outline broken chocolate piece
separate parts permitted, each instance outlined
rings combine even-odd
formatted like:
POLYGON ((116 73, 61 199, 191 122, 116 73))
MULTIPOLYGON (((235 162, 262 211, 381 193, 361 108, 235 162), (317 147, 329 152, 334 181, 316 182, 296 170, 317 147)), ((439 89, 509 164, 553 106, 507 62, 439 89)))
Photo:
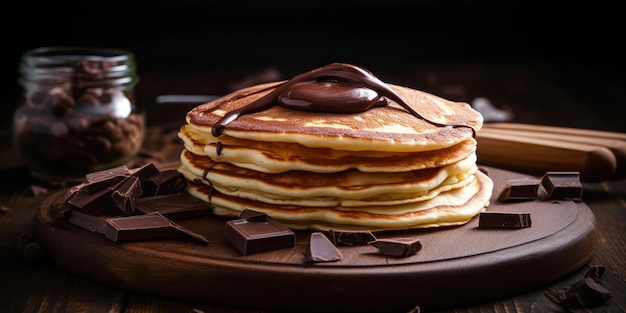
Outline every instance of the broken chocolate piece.
POLYGON ((115 208, 112 197, 113 189, 110 188, 106 188, 95 193, 89 193, 86 187, 75 193, 68 201, 68 205, 71 210, 81 211, 82 212, 93 215, 101 215, 113 212, 115 208))
POLYGON ((104 189, 114 186, 126 177, 130 175, 129 169, 124 165, 112 168, 87 174, 86 177, 86 187, 90 193, 95 193, 104 189))
POLYGON ((549 199, 553 199, 560 200, 558 199, 571 200, 582 200, 583 187, 580 178, 580 172, 548 172, 541 178, 541 183, 547 193, 549 199))
POLYGON ((87 214, 76 210, 72 210, 69 216, 68 222, 75 225, 90 231, 99 233, 104 235, 104 230, 107 222, 105 217, 87 214))
POLYGON ((206 202, 197 198, 186 192, 181 192, 176 194, 138 198, 136 202, 135 212, 139 212, 145 214, 153 213, 157 211, 171 220, 175 220, 196 217, 206 216, 212 212, 210 205, 206 202))
POLYGON ((479 215, 479 228, 503 228, 516 229, 530 227, 531 225, 531 218, 529 213, 510 213, 488 212, 481 212, 479 215))
POLYGON ((504 187, 499 197, 499 201, 516 200, 532 200, 536 199, 539 187, 539 182, 537 179, 527 178, 523 178, 519 179, 510 179, 504 187))
POLYGON ((156 166, 152 163, 148 163, 140 167, 136 168, 130 170, 131 175, 139 178, 140 182, 142 182, 142 183, 160 172, 156 166))
POLYGON ((330 237, 334 245, 338 246, 343 245, 347 246, 360 245, 365 245, 372 241, 375 241, 376 239, 372 232, 368 231, 337 230, 336 230, 331 228, 330 233, 330 237))
POLYGON ((125 214, 130 214, 134 213, 136 204, 136 200, 141 196, 142 192, 142 188, 138 177, 133 176, 129 176, 117 185, 114 190, 111 196, 115 205, 119 210, 125 214))
POLYGON ((596 281, 592 278, 588 277, 578 281, 571 286, 568 290, 563 293, 559 294, 558 299, 560 300, 559 304, 565 308, 578 308, 603 305, 612 297, 612 293, 608 290, 600 283, 596 281))
POLYGON ((369 244, 374 246, 378 249, 378 253, 383 255, 397 257, 405 257, 416 254, 422 247, 421 243, 418 238, 404 237, 403 238, 383 239, 378 239, 374 241, 369 243, 369 244))
POLYGON ((599 282, 600 282, 601 277, 604 273, 606 269, 606 267, 604 266, 592 266, 585 274, 584 278, 590 277, 595 280, 599 282))
POLYGON ((242 219, 245 219, 250 222, 267 222, 267 214, 260 212, 248 209, 244 209, 240 215, 239 217, 242 219))
POLYGON ((142 186, 143 192, 142 197, 150 196, 156 196, 176 193, 184 190, 187 186, 187 181, 185 177, 181 173, 174 169, 162 171, 152 176, 143 182, 142 186))
POLYGON ((126 176, 130 175, 130 172, 126 165, 122 165, 120 166, 111 168, 86 174, 86 179, 87 183, 91 183, 117 176, 126 176))
POLYGON ((137 199, 141 196, 142 192, 142 188, 138 177, 130 176, 118 184, 115 188, 111 196, 115 205, 119 210, 125 214, 130 214, 134 213, 137 199))
POLYGON ((179 225, 173 222, 157 212, 155 214, 137 215, 124 217, 110 218, 106 219, 106 224, 104 228, 104 233, 107 238, 115 242, 120 241, 159 239, 167 239, 189 237, 208 244, 209 242, 206 238, 179 225))
POLYGON ((263 221, 256 221, 260 218, 256 215, 249 219, 239 219, 227 221, 225 227, 225 234, 226 240, 232 244, 236 249, 244 255, 273 250, 291 248, 295 246, 295 233, 281 223, 267 215, 263 221))
POLYGON ((323 233, 319 232, 313 232, 310 236, 309 244, 305 254, 305 262, 332 262, 341 260, 343 256, 340 252, 335 246, 323 233))
POLYGON ((583 279, 578 280, 569 287, 562 290, 551 288, 548 289, 550 300, 558 304, 563 308, 568 309, 577 308, 594 307, 606 304, 609 299, 614 295, 602 285, 600 279, 605 270, 605 266, 594 266, 588 270, 583 279))

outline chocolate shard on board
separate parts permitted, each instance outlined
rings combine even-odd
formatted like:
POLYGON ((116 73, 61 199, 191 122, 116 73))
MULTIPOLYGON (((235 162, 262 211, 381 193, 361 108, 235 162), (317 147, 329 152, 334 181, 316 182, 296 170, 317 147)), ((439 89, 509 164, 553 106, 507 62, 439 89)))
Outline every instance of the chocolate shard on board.
POLYGON ((295 247, 295 233, 286 226, 269 216, 262 217, 262 216, 255 215, 246 219, 242 218, 234 220, 230 220, 225 223, 225 237, 241 254, 246 255, 262 252, 281 249, 290 248, 295 247))
POLYGON ((156 196, 176 193, 184 190, 187 186, 187 181, 185 177, 181 173, 174 169, 162 171, 152 176, 143 182, 142 186, 143 192, 142 197, 150 196, 156 196))
POLYGON ((179 225, 173 222, 157 212, 155 214, 137 215, 123 217, 109 218, 106 220, 106 224, 104 228, 104 233, 107 238, 115 242, 122 241, 153 240, 151 239, 168 239, 190 237, 203 243, 208 244, 209 242, 206 238, 179 225))
POLYGON ((135 211, 145 214, 153 213, 157 211, 171 220, 177 220, 181 219, 205 216, 211 213, 211 206, 206 202, 197 198, 186 192, 180 192, 175 194, 149 197, 144 197, 137 199, 136 204, 135 211))
POLYGON ((91 194, 86 188, 77 191, 68 201, 68 205, 71 210, 80 211, 87 214, 96 215, 114 214, 117 210, 113 202, 112 196, 113 192, 113 188, 107 188, 91 194))
POLYGON ((322 232, 311 232, 308 248, 305 253, 305 262, 332 262, 341 260, 343 257, 339 250, 336 247, 322 232))
POLYGON ((378 253, 383 255, 397 257, 405 257, 416 254, 422 247, 420 240, 416 238, 408 237, 401 237, 403 238, 379 239, 368 243, 378 248, 378 253))
POLYGON ((69 214, 68 222, 75 225, 90 231, 102 234, 104 234, 104 230, 107 223, 106 217, 87 214, 79 211, 74 210, 69 214))
POLYGON ((531 225, 531 217, 529 213, 510 213, 488 212, 481 212, 479 215, 479 228, 501 228, 516 229, 530 227, 531 225))
POLYGON ((136 168, 130 170, 131 175, 132 175, 139 178, 142 183, 160 172, 158 168, 153 164, 155 163, 148 163, 140 167, 136 168))
POLYGON ((90 193, 95 193, 104 189, 111 187, 115 185, 125 178, 130 176, 130 172, 126 165, 116 167, 86 174, 86 187, 90 193))
POLYGON ((111 196, 116 207, 124 214, 128 215, 134 213, 137 199, 142 195, 142 189, 141 184, 139 178, 134 176, 129 176, 119 183, 115 188, 111 196))
POLYGON ((368 231, 339 230, 335 229, 331 229, 329 234, 330 238, 335 246, 339 246, 344 245, 344 246, 365 245, 377 239, 372 232, 368 231))
POLYGON ((604 287, 599 279, 605 270, 605 266, 593 266, 588 270, 583 279, 576 281, 567 288, 561 290, 556 288, 548 288, 548 290, 550 300, 558 304, 563 308, 567 309, 591 307, 595 307, 603 305, 611 298, 613 297, 613 293, 604 287))
POLYGON ((499 196, 499 201, 520 200, 535 200, 537 197, 539 186, 539 180, 532 178, 521 178, 517 179, 512 179, 508 180, 501 193, 499 196))
POLYGON ((244 209, 240 214, 239 218, 244 219, 245 219, 249 222, 267 222, 268 215, 264 213, 248 209, 244 209))
POLYGON ((548 199, 559 200, 561 199, 566 200, 582 200, 583 188, 580 178, 580 172, 555 172, 548 172, 541 178, 541 183, 548 195, 548 199))
POLYGON ((569 289, 558 296, 559 302, 560 305, 565 308, 574 308, 593 307, 606 304, 609 299, 613 296, 612 292, 607 289, 600 283, 589 277, 578 281, 572 285, 569 289))

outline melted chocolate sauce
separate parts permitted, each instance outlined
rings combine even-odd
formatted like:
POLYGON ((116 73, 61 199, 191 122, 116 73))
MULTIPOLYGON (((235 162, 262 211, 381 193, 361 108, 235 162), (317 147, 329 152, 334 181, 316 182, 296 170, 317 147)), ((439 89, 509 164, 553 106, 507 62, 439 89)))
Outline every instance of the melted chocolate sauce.
POLYGON ((216 145, 216 151, 218 156, 221 155, 221 152, 223 148, 223 143, 221 142, 217 142, 216 145))
POLYGON ((212 135, 216 137, 220 136, 226 126, 242 115, 254 113, 268 109, 275 105, 280 105, 287 108, 304 111, 315 112, 340 113, 357 113, 366 111, 373 107, 387 105, 387 99, 393 100, 417 118, 439 127, 465 127, 471 129, 475 138, 476 132, 472 127, 465 125, 443 124, 426 119, 403 100, 396 92, 367 70, 353 65, 341 63, 334 63, 296 76, 290 80, 278 85, 273 91, 243 107, 229 112, 212 127, 212 135))

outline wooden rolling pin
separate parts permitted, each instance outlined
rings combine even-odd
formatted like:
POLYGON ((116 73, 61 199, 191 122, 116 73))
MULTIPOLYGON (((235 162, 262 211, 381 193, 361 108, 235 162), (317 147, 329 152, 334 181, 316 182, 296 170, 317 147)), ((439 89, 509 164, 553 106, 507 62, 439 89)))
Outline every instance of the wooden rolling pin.
POLYGON ((497 167, 530 174, 541 175, 548 171, 578 171, 581 175, 581 180, 588 182, 598 182, 608 180, 620 180, 626 178, 626 133, 613 132, 551 126, 510 123, 486 123, 477 135, 478 147, 477 151, 479 164, 497 167))

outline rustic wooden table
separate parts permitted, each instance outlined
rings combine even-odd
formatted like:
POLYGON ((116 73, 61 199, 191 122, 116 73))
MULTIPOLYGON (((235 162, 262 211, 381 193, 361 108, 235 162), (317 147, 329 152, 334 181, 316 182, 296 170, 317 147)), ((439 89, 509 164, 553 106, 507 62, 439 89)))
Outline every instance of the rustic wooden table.
MULTIPOLYGON (((40 194, 32 187, 38 183, 30 178, 17 153, 9 143, 3 143, 0 164, 0 256, 0 311, 7 312, 265 312, 261 310, 217 306, 205 303, 191 302, 130 292, 97 283, 63 270, 46 261, 35 262, 30 258, 32 254, 24 254, 19 242, 32 234, 34 217, 43 200, 59 187, 48 187, 48 193, 40 194)), ((607 270, 602 277, 603 285, 614 294, 605 305, 577 310, 575 312, 626 312, 626 183, 622 180, 584 184, 584 202, 591 210, 595 216, 597 224, 593 235, 594 243, 593 255, 587 264, 572 274, 548 285, 512 296, 482 303, 473 303, 459 307, 452 307, 439 312, 516 312, 520 313, 557 312, 561 309, 546 297, 546 288, 566 288, 582 278, 590 266, 605 266, 607 270)), ((180 147, 176 137, 176 132, 181 122, 177 120, 170 125, 154 125, 149 128, 145 148, 139 157, 164 164, 171 161, 176 162, 180 147)), ((148 75, 144 80, 143 90, 167 90, 162 76, 151 79, 148 75)), ((532 110, 539 110, 539 104, 534 108, 530 107, 528 115, 518 116, 519 121, 543 123, 548 117, 535 115, 533 120, 532 110)), ((585 111, 577 113, 574 109, 560 124, 574 123, 585 111)), ((451 91, 454 97, 455 83, 449 83, 450 89, 432 87, 432 91, 451 91)), ((603 128, 600 123, 593 124, 593 119, 586 119, 589 127, 603 128)), ((506 94, 497 94, 496 98, 506 99, 506 94)), ((153 97, 152 93, 144 92, 144 97, 153 97)), ((621 130, 608 126, 609 130, 621 130)), ((518 83, 521 76, 516 76, 518 83)))

